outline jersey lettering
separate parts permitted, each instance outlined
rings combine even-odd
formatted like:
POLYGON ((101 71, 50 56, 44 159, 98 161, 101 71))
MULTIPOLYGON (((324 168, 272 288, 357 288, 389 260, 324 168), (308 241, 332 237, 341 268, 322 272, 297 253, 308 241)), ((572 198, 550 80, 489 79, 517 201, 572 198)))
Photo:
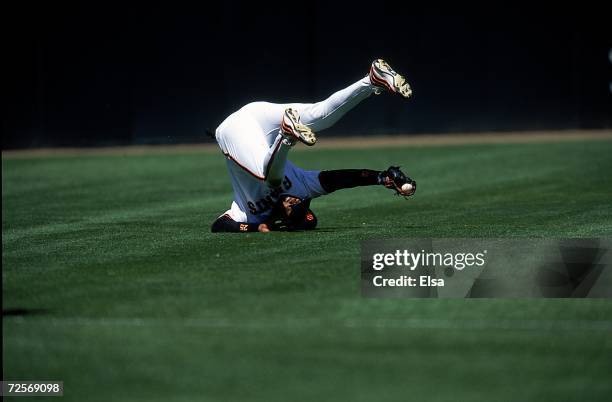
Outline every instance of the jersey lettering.
POLYGON ((292 183, 290 179, 286 175, 281 185, 275 188, 271 189, 270 193, 263 198, 254 202, 248 200, 247 205, 250 211, 254 215, 258 215, 272 209, 276 204, 280 195, 284 192, 286 192, 292 187, 292 183))

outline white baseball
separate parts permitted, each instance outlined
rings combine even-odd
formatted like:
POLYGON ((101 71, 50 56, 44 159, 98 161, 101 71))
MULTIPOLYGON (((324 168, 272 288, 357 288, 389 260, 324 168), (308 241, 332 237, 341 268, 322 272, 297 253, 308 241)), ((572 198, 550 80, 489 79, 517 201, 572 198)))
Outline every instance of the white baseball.
POLYGON ((413 188, 412 184, 408 183, 406 183, 401 186, 401 188, 402 192, 407 193, 411 192, 413 188))

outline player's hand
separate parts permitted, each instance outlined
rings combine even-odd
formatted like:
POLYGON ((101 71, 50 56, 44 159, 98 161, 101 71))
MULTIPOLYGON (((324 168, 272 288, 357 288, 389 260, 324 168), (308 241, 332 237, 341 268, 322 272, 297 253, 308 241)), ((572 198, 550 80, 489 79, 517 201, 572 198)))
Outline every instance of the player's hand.
POLYGON ((292 213, 292 206, 301 203, 301 199, 292 196, 288 196, 283 199, 282 204, 285 211, 287 217, 290 217, 292 213))
POLYGON ((266 223, 261 223, 263 224, 259 224, 258 229, 259 232, 263 232, 266 233, 271 231, 266 223))

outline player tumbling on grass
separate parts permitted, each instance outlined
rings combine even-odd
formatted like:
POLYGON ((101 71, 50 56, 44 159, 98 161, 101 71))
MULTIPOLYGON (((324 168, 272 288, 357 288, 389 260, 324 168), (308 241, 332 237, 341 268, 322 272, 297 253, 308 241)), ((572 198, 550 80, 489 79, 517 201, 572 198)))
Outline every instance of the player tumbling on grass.
POLYGON ((324 101, 312 104, 276 104, 265 102, 256 102, 248 104, 226 118, 216 130, 215 137, 223 153, 226 157, 235 197, 230 209, 212 224, 212 232, 267 232, 271 230, 307 230, 316 228, 317 219, 309 208, 312 198, 331 193, 340 189, 361 186, 382 185, 405 197, 412 195, 416 189, 416 182, 409 178, 397 167, 392 166, 383 171, 360 169, 305 171, 287 160, 288 151, 299 141, 309 146, 315 145, 316 139, 314 131, 320 131, 330 127, 340 119, 343 115, 372 94, 380 94, 384 89, 408 99, 412 92, 406 80, 392 69, 385 61, 378 59, 372 63, 368 76, 335 93, 324 101))

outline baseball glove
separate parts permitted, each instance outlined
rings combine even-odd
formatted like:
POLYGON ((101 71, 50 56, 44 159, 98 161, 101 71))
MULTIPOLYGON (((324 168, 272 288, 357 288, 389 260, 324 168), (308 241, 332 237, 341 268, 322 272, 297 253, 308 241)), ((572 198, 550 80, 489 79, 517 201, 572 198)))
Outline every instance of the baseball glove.
POLYGON ((380 181, 385 187, 395 191, 396 195, 400 195, 406 198, 412 195, 416 192, 416 182, 407 176, 401 171, 399 166, 391 166, 386 170, 381 172, 379 176, 380 181), (404 186, 408 184, 411 186, 404 186))

